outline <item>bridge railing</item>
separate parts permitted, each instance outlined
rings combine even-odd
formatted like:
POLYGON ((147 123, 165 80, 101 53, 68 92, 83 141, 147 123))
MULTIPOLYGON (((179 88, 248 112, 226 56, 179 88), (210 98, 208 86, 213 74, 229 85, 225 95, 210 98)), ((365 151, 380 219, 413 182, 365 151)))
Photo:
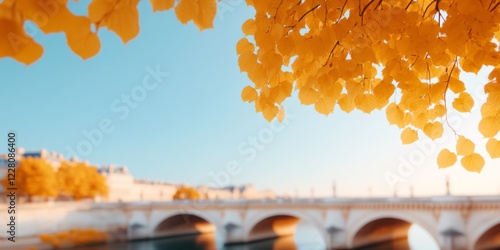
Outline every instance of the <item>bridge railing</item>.
POLYGON ((169 206, 191 208, 195 209, 209 206, 226 205, 247 206, 263 204, 302 205, 354 204, 411 204, 451 204, 466 203, 470 204, 477 203, 500 203, 500 196, 436 196, 434 197, 385 197, 363 198, 317 198, 313 199, 309 198, 288 198, 266 199, 257 199, 251 200, 239 199, 217 200, 183 200, 161 201, 144 201, 122 202, 105 202, 83 201, 78 202, 70 201, 55 201, 31 203, 21 203, 20 207, 31 209, 37 209, 37 207, 75 207, 83 208, 86 207, 103 208, 124 207, 164 206, 169 206))

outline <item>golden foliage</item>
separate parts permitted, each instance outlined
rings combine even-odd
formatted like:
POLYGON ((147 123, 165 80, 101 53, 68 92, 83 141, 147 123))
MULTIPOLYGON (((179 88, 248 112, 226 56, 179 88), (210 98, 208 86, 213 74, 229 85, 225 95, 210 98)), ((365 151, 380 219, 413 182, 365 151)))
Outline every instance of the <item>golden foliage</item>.
MULTIPOLYGON (((241 95, 243 100, 254 104, 256 112, 261 112, 266 120, 284 119, 283 101, 291 96, 292 89, 298 91, 298 98, 303 105, 313 105, 317 112, 327 115, 332 113, 337 105, 347 113, 357 109, 365 113, 385 109, 388 122, 402 129, 401 138, 404 144, 414 142, 420 133, 434 140, 442 136, 449 108, 462 112, 470 112, 474 105, 474 99, 458 76, 463 72, 477 73, 485 65, 495 66, 489 77, 490 82, 484 87, 488 99, 481 106, 482 119, 477 128, 486 139, 493 139, 500 130, 500 52, 497 42, 500 38, 500 7, 494 0, 415 0, 355 0, 333 1, 307 0, 298 1, 285 0, 255 1, 245 0, 255 11, 255 16, 242 24, 244 36, 236 45, 240 72, 246 72, 253 85, 244 88, 241 95)), ((11 57, 22 63, 31 64, 43 55, 43 48, 23 30, 24 22, 31 21, 45 33, 64 32, 70 49, 84 59, 94 56, 100 49, 99 38, 91 26, 107 28, 114 32, 126 43, 139 34, 138 0, 92 0, 88 7, 88 16, 78 16, 71 13, 66 6, 69 1, 53 1, 57 10, 50 12, 36 0, 5 0, 0 3, 0 57, 11 57), (43 14, 47 18, 35 18, 43 14)), ((184 24, 191 21, 201 30, 213 27, 213 21, 217 12, 217 0, 150 0, 154 12, 173 9, 179 21, 184 24)), ((461 162, 463 167, 471 171, 480 170, 478 157, 472 153, 464 156, 461 162)), ((486 148, 491 157, 497 157, 497 146, 491 141, 486 148)))
POLYGON ((85 198, 93 198, 97 196, 106 197, 108 193, 108 188, 104 176, 97 172, 97 168, 94 166, 90 166, 83 162, 62 162, 58 170, 57 175, 61 193, 73 197, 76 201, 85 198))
POLYGON ((180 0, 180 1, 175 8, 175 13, 178 19, 181 23, 185 24, 190 21, 193 21, 196 26, 201 30, 211 28, 213 27, 213 20, 215 16, 217 8, 217 2, 213 0, 180 0))
POLYGON ((242 99, 246 102, 252 102, 256 100, 258 95, 254 88, 250 86, 248 86, 244 88, 241 95, 242 99))
POLYGON ((403 144, 410 144, 418 140, 418 135, 417 131, 410 128, 410 127, 406 127, 401 134, 401 139, 403 144))
MULTIPOLYGON (((114 31, 117 35, 119 35, 123 42, 126 43, 133 38, 136 37, 139 32, 139 16, 137 8, 138 0, 93 0, 88 7, 89 17, 90 21, 95 24, 98 28, 102 27, 106 27, 110 30, 114 31)), ((161 7, 157 8, 161 10, 161 7)))
POLYGON ((109 237, 107 233, 103 232, 93 229, 72 229, 68 231, 64 231, 52 234, 41 234, 40 237, 41 241, 51 244, 53 248, 59 248, 69 244, 70 245, 74 246, 90 244, 99 243, 103 243, 107 241, 109 237))
POLYGON ((500 156, 500 141, 497 140, 493 138, 490 138, 487 143, 486 146, 487 151, 489 154, 491 158, 499 158, 500 156))
POLYGON ((468 155, 463 157, 461 161, 462 166, 467 170, 473 172, 477 172, 479 173, 481 171, 485 164, 484 158, 480 155, 476 153, 472 153, 468 155))
POLYGON ((200 193, 194 188, 193 187, 189 187, 181 186, 183 187, 179 187, 173 197, 174 200, 181 200, 185 199, 194 200, 200 199, 201 197, 200 193))
MULTIPOLYGON (((459 112, 470 112, 474 105, 474 100, 459 76, 461 72, 478 73, 483 65, 500 66, 500 51, 493 38, 500 38, 500 7, 491 0, 465 0, 461 1, 441 0, 428 1, 386 0, 359 0, 329 1, 307 0, 299 1, 283 0, 261 1, 246 0, 247 4, 255 9, 255 17, 245 22, 242 27, 245 44, 238 45, 240 71, 247 73, 258 95, 254 101, 243 99, 255 103, 257 112, 261 112, 267 120, 273 120, 277 115, 273 110, 284 102, 266 94, 271 89, 276 78, 283 80, 288 73, 287 79, 298 92, 299 101, 305 105, 313 105, 320 114, 331 114, 337 104, 344 111, 348 113, 356 109, 368 114, 375 109, 386 109, 387 120, 402 129, 401 139, 404 144, 415 142, 421 133, 434 140, 442 137, 445 129, 442 124, 447 120, 448 109, 453 109, 459 112), (337 96, 331 96, 331 88, 340 82, 337 96)), ((487 138, 495 137, 500 130, 500 89, 497 78, 500 74, 500 67, 496 67, 490 75, 491 82, 484 87, 488 97, 481 110, 483 117, 478 129, 487 138)), ((474 153, 474 142, 460 138, 456 149, 462 157, 462 166, 469 171, 479 171, 481 167, 479 156, 474 153)), ((441 167, 454 165, 457 156, 449 151, 441 151, 437 164, 441 167)), ((490 142, 488 148, 490 156, 498 154, 497 145, 490 142)))
MULTIPOLYGON (((83 59, 94 57, 100 50, 101 46, 97 31, 105 27, 118 35, 125 44, 137 36, 140 30, 139 23, 138 0, 92 0, 88 6, 88 16, 75 15, 67 7, 69 1, 63 0, 40 1, 36 0, 5 0, 0 2, 0 58, 9 57, 27 65, 31 64, 39 59, 44 53, 43 47, 24 31, 25 22, 32 22, 45 34, 57 33, 61 32, 65 34, 68 45, 72 51, 83 59), (96 30, 91 30, 93 25, 96 30)), ((182 0, 177 3, 173 0, 150 0, 153 12, 170 10, 175 7, 175 13, 180 21, 185 24, 191 20, 200 30, 212 28, 217 8, 217 0, 182 0)))
POLYGON ((441 168, 446 168, 451 166, 455 164, 457 160, 456 154, 447 149, 442 149, 438 155, 437 160, 438 166, 441 168))
POLYGON ((456 146, 456 150, 458 155, 466 156, 467 155, 474 153, 475 148, 475 144, 470 140, 465 138, 464 136, 460 136, 458 139, 456 146))
MULTIPOLYGON (((46 198, 58 196, 58 185, 55 172, 52 166, 47 161, 43 159, 27 157, 28 158, 20 158, 19 164, 16 168, 16 175, 15 186, 19 195, 23 195, 27 196, 29 201, 34 197, 46 198)), ((2 181, 2 186, 5 188, 11 187, 8 180, 8 175, 2 181)))

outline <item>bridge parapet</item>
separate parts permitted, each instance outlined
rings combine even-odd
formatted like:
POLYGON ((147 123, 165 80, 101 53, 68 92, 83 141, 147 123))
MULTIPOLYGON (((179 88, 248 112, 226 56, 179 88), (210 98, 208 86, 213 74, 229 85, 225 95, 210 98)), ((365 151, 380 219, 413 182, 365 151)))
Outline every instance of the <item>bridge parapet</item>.
MULTIPOLYGON (((172 220, 167 223, 161 223, 176 216, 195 216, 200 218, 194 228, 206 232, 210 231, 208 224, 212 225, 216 233, 228 243, 249 241, 276 231, 291 233, 296 221, 306 221, 317 230, 328 247, 349 248, 356 246, 360 242, 371 242, 367 237, 376 237, 380 239, 392 234, 370 234, 370 230, 377 228, 384 223, 371 223, 385 219, 393 220, 394 235, 404 236, 408 225, 416 223, 429 232, 442 249, 473 249, 477 246, 500 246, 495 240, 500 238, 492 228, 500 228, 500 197, 496 196, 464 197, 446 196, 444 197, 397 198, 348 198, 302 199, 208 201, 138 202, 120 203, 58 202, 22 204, 19 209, 24 213, 18 222, 24 230, 18 231, 19 236, 33 236, 43 233, 49 233, 77 227, 84 228, 90 227, 102 230, 110 230, 114 228, 126 228, 128 238, 149 238, 161 236, 157 231, 160 225, 163 230, 170 225, 176 225, 186 232, 196 232, 191 228, 178 225, 179 220, 172 220), (260 229, 252 231, 256 226, 260 229)), ((163 234, 176 234, 167 230, 163 234)))

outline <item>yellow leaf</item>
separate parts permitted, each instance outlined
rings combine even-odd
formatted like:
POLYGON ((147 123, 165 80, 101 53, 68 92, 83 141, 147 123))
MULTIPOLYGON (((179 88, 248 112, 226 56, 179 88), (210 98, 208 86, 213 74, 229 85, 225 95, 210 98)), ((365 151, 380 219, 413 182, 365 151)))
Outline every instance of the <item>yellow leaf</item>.
POLYGON ((98 27, 106 27, 110 30, 114 31, 121 38, 124 43, 126 43, 135 37, 139 34, 139 14, 137 8, 138 0, 93 0, 88 8, 89 16, 90 20, 98 25, 98 27))
POLYGON ((81 27, 76 26, 73 22, 76 17, 66 6, 66 1, 53 1, 47 2, 41 1, 27 0, 25 1, 17 1, 14 6, 15 10, 20 12, 19 14, 23 16, 27 20, 33 21, 45 34, 64 31, 65 32, 70 29, 81 29, 81 27))
MULTIPOLYGON (((70 12, 66 5, 66 1, 53 1, 49 2, 37 1, 19 1, 15 6, 17 10, 21 12, 21 14, 38 25, 43 32, 47 34, 50 33, 65 32, 68 45, 73 51, 84 59, 88 58, 97 54, 100 49, 100 43, 97 35, 91 32, 91 21, 86 16, 77 16, 70 12)), ((91 14, 95 16, 95 12, 91 14)))
POLYGON ((171 9, 174 5, 175 0, 150 0, 151 4, 153 8, 153 12, 159 11, 163 11, 171 9))
POLYGON ((457 160, 457 158, 455 154, 447 149, 443 149, 443 151, 442 149, 438 155, 437 160, 437 161, 439 168, 446 168, 451 166, 455 164, 457 160))
POLYGON ((298 96, 301 103, 302 104, 308 105, 313 104, 317 101, 319 97, 319 93, 314 89, 308 87, 304 87, 300 89, 299 94, 298 96))
POLYGON ((283 81, 278 84, 279 85, 275 87, 272 89, 276 91, 276 97, 275 99, 276 103, 282 103, 286 98, 291 96, 292 89, 292 85, 291 83, 287 81, 283 81))
POLYGON ((499 110, 497 105, 491 102, 486 101, 481 107, 481 113, 482 117, 496 116, 496 114, 499 110))
POLYGON ((446 113, 447 111, 445 106, 440 104, 438 105, 437 105, 431 110, 433 114, 433 116, 437 118, 438 117, 443 117, 446 113))
POLYGON ((395 86, 390 82, 386 81, 383 81, 375 87, 373 91, 374 95, 378 98, 385 100, 388 100, 393 94, 395 90, 395 86))
POLYGON ((243 53, 253 53, 254 51, 254 45, 247 40, 246 38, 243 38, 239 40, 236 46, 236 50, 238 55, 242 54, 243 53))
POLYGON ((194 17, 198 14, 199 10, 198 3, 197 5, 198 0, 183 0, 179 2, 175 8, 175 13, 177 18, 182 24, 186 24, 190 21, 194 19, 194 17))
POLYGON ((498 133, 500 129, 500 125, 493 116, 488 116, 490 117, 483 117, 479 124, 478 128, 482 135, 488 138, 493 137, 498 133))
POLYGON ((465 92, 462 92, 459 96, 458 98, 455 98, 452 104, 455 109, 460 112, 470 112, 474 104, 474 101, 470 94, 465 92))
POLYGON ((408 127, 406 128, 405 128, 401 134, 401 140, 403 144, 410 144, 418 140, 418 135, 417 131, 414 130, 408 127))
POLYGON ((11 57, 18 61, 28 65, 36 61, 42 56, 43 52, 43 47, 37 43, 29 36, 25 32, 23 27, 21 23, 6 19, 0 18, 0 57, 11 57))
POLYGON ((96 55, 100 51, 101 45, 98 36, 94 33, 90 31, 90 26, 91 24, 89 19, 85 17, 78 17, 74 22, 79 24, 76 26, 82 27, 86 27, 89 29, 80 30, 72 32, 66 32, 68 46, 72 49, 72 51, 84 59, 86 59, 96 55))
POLYGON ((341 94, 338 100, 339 107, 344 111, 344 112, 349 113, 355 108, 355 105, 354 100, 347 95, 345 94, 341 94))
POLYGON ((442 136, 443 132, 444 132, 442 124, 439 122, 429 122, 425 124, 423 128, 423 132, 430 138, 433 140, 434 140, 442 136))
POLYGON ((175 12, 178 19, 181 23, 185 24, 192 20, 199 29, 200 31, 206 29, 213 27, 213 21, 215 17, 217 8, 217 4, 216 0, 180 0, 180 1, 175 8, 175 12))
POLYGON ((471 59, 467 58, 461 58, 460 61, 460 65, 464 71, 469 72, 475 73, 477 74, 481 68, 482 64, 471 59))
POLYGON ((457 154, 462 156, 469 155, 473 153, 475 148, 475 145, 471 140, 467 139, 463 136, 459 136, 456 146, 457 154))
POLYGON ((463 167, 467 170, 471 172, 475 172, 480 173, 485 164, 485 162, 482 156, 476 153, 473 153, 466 156, 465 156, 461 159, 461 163, 463 167))
POLYGON ((246 86, 243 90, 241 94, 241 97, 243 101, 248 102, 252 102, 256 100, 258 96, 258 94, 256 90, 252 87, 250 86, 246 86))
POLYGON ((279 111, 278 107, 277 107, 273 105, 266 105, 262 107, 262 112, 264 116, 265 119, 270 122, 271 121, 276 117, 279 111))
MULTIPOLYGON (((484 85, 484 92, 487 94, 495 93, 496 92, 500 92, 500 84, 497 82, 490 82, 484 85)), ((495 79, 499 79, 496 81, 500 80, 500 68, 496 68, 491 72, 497 72, 498 76, 495 76, 495 79)))
POLYGON ((461 93, 465 90, 465 86, 464 83, 460 80, 454 77, 450 77, 450 82, 449 80, 448 88, 454 92, 454 93, 459 94, 457 93, 461 93))
POLYGON ((357 108, 365 113, 369 113, 375 109, 377 103, 376 100, 375 96, 373 95, 361 94, 363 95, 359 95, 354 98, 354 101, 357 108))
POLYGON ((390 124, 392 124, 396 125, 400 128, 402 128, 405 126, 404 117, 404 113, 395 103, 391 103, 387 106, 386 111, 386 116, 390 124))
POLYGON ((497 140, 493 138, 490 138, 486 144, 486 148, 491 158, 499 158, 500 156, 500 141, 497 140))
POLYGON ((283 121, 285 117, 285 109, 283 105, 280 105, 277 116, 279 122, 283 122, 283 121))
POLYGON ((322 96, 324 97, 319 98, 319 99, 315 104, 315 110, 318 112, 322 114, 327 115, 333 112, 335 104, 335 99, 322 96))
POLYGON ((425 112, 424 112, 417 115, 416 115, 416 114, 412 115, 412 119, 411 124, 415 127, 421 129, 422 129, 425 124, 429 121, 429 119, 426 114, 425 112), (415 117, 414 117, 415 115, 417 116, 415 117))
POLYGON ((101 21, 108 13, 112 11, 118 0, 94 0, 89 4, 88 9, 88 15, 90 19, 93 23, 97 23, 101 21))
POLYGON ((256 69, 258 64, 257 65, 258 56, 253 53, 248 52, 240 54, 240 55, 238 59, 238 63, 240 70, 240 72, 248 72, 248 73, 252 72, 256 69))
POLYGON ((254 35, 257 27, 256 28, 255 20, 253 19, 248 19, 248 20, 244 22, 242 26, 242 30, 246 37, 247 36, 254 35))
POLYGON ((432 102, 437 103, 443 100, 443 96, 446 91, 446 82, 442 81, 440 81, 438 82, 430 85, 429 91, 429 95, 430 97, 432 102))
POLYGON ((205 29, 212 28, 213 28, 213 22, 215 18, 217 9, 217 0, 197 0, 198 5, 199 9, 198 13, 193 20, 196 25, 199 29, 200 31, 205 29))

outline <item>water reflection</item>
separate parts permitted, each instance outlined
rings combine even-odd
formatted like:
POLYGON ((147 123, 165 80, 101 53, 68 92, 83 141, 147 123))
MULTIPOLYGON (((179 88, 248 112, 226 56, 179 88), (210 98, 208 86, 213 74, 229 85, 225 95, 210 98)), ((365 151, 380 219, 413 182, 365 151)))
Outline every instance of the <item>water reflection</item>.
POLYGON ((294 237, 290 236, 260 241, 249 244, 242 244, 217 247, 215 236, 214 234, 201 234, 199 235, 193 235, 167 238, 142 241, 137 241, 125 243, 118 243, 112 244, 81 247, 75 248, 78 250, 218 250, 282 250, 315 249, 319 250, 319 248, 307 248, 312 245, 305 242, 301 245, 306 248, 298 248, 294 237))
MULTIPOLYGON (((314 237, 313 233, 307 233, 308 229, 293 236, 290 236, 260 241, 248 244, 231 245, 227 246, 222 246, 220 240, 217 241, 215 234, 211 233, 194 235, 182 236, 158 239, 151 240, 139 241, 90 246, 75 248, 78 250, 325 250, 326 246, 319 239, 314 237)), ((415 245, 406 238, 400 240, 396 240, 367 247, 359 248, 357 250, 398 250, 421 249, 439 249, 434 247, 429 248, 415 245)))
POLYGON ((356 249, 358 250, 408 250, 412 249, 407 238, 403 238, 403 239, 394 240, 370 246, 359 248, 356 249))

